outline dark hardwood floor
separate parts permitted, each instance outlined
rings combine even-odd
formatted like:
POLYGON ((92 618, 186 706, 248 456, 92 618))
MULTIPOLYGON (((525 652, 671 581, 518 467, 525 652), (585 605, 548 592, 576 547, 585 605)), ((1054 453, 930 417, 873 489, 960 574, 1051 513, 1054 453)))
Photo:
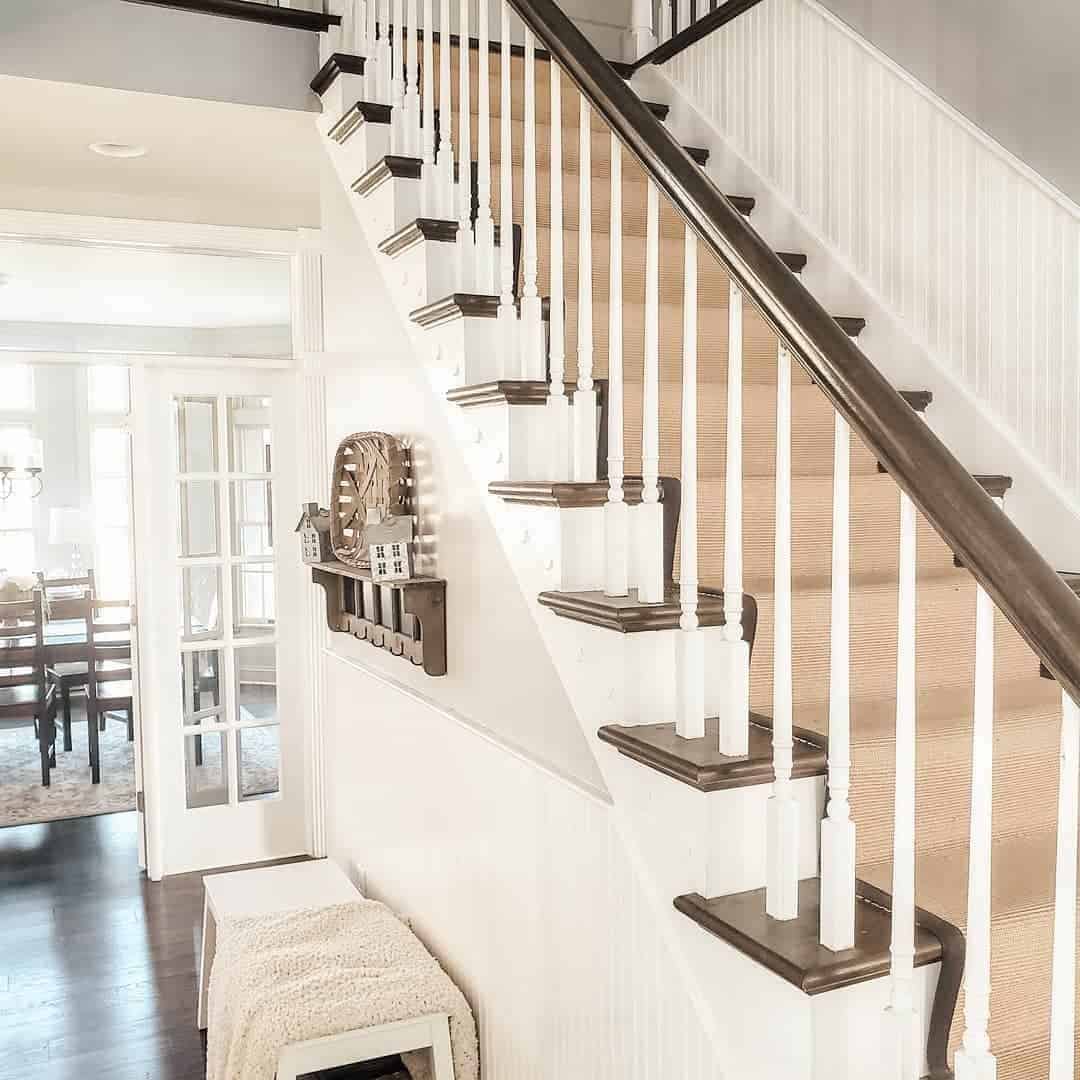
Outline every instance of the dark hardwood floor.
MULTIPOLYGON (((124 813, 0 829, 0 1080, 205 1080, 204 1041, 195 1026, 195 987, 201 932, 203 873, 177 875, 157 884, 148 881, 137 866, 136 814, 124 813)), ((395 1057, 322 1075, 339 1080, 387 1076, 402 1067, 395 1057)))
POLYGON ((159 884, 148 882, 137 866, 136 815, 127 813, 0 829, 0 1080, 73 1080, 77 1077, 116 1080, 203 1080, 205 1069, 202 1040, 195 1027, 194 1007, 197 958, 201 934, 202 874, 178 876, 159 884))

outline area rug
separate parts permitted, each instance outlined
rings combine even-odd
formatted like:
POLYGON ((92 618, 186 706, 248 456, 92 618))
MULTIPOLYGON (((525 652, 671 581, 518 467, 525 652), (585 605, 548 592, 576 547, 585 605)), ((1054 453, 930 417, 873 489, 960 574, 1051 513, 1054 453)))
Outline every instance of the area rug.
POLYGON ((135 810, 135 790, 133 744, 127 741, 125 723, 111 720, 100 734, 101 760, 101 784, 92 785, 88 760, 86 721, 77 719, 73 726, 73 750, 65 752, 62 748, 62 733, 57 736, 57 766, 53 771, 49 788, 42 787, 37 743, 30 728, 0 731, 0 827, 135 810))

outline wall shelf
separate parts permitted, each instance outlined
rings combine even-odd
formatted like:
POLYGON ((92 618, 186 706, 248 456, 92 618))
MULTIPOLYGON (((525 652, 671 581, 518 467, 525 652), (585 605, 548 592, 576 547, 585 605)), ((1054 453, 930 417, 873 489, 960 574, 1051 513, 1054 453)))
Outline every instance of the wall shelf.
POLYGON ((368 569, 354 567, 338 562, 312 564, 312 581, 323 588, 326 595, 328 628, 334 633, 345 633, 409 660, 431 676, 446 675, 446 636, 445 579, 419 576, 405 581, 373 583, 368 569))

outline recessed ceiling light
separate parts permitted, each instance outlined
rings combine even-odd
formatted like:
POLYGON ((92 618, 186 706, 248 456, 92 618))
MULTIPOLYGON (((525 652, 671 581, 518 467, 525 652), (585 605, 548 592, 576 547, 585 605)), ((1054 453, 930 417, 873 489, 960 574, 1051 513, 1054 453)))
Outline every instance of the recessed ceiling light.
POLYGON ((119 142, 102 141, 89 144, 89 149, 99 155, 114 158, 138 158, 146 155, 148 149, 144 146, 119 142))

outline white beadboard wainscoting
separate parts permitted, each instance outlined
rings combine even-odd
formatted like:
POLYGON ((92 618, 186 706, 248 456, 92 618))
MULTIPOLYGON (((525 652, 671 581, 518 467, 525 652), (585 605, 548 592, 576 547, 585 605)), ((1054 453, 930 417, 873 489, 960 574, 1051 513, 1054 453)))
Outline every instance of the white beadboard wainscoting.
POLYGON ((710 171, 731 181, 733 158, 741 159, 741 178, 757 177, 759 204, 753 219, 777 243, 800 233, 812 238, 833 262, 824 272, 813 248, 805 278, 821 300, 838 277, 850 277, 871 301, 870 310, 836 312, 869 316, 865 350, 893 378, 905 365, 889 363, 901 337, 931 358, 943 378, 930 420, 972 470, 1012 472, 1018 484, 1006 504, 1051 557, 1059 554, 1051 532, 1080 507, 1080 208, 813 0, 767 0, 673 58, 662 68, 662 79, 680 92, 687 109, 672 116, 681 137, 715 135, 710 171), (968 395, 970 416, 958 420, 949 414, 960 394, 968 395))
POLYGON ((478 1018, 485 1080, 627 1080, 671 1076, 686 1080, 713 1080, 724 1071, 721 1052, 662 932, 664 919, 641 883, 603 796, 557 774, 456 713, 355 660, 331 651, 325 654, 328 689, 325 720, 329 853, 349 871, 364 891, 402 914, 463 990, 478 1018))

